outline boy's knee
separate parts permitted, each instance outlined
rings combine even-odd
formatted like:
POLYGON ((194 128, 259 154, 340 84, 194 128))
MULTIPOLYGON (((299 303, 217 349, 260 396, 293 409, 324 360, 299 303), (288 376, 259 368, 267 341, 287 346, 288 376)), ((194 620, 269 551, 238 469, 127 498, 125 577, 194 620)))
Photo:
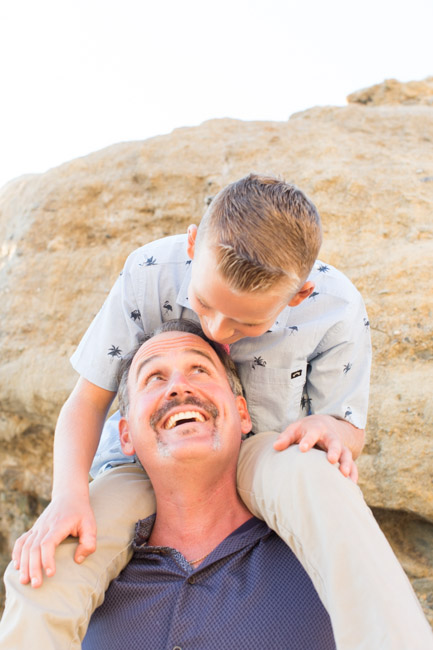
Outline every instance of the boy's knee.
POLYGON ((327 478, 334 473, 336 466, 332 466, 329 462, 324 451, 314 448, 306 452, 301 452, 298 444, 296 444, 285 450, 276 453, 276 464, 283 466, 285 465, 299 478, 314 476, 318 479, 323 476, 327 478))
POLYGON ((5 571, 3 577, 6 588, 7 593, 13 591, 19 591, 22 587, 24 590, 24 586, 20 582, 20 573, 14 567, 12 562, 10 562, 5 571))
POLYGON ((256 435, 243 443, 239 460, 239 475, 249 472, 272 473, 277 472, 281 478, 298 477, 302 479, 313 474, 319 479, 322 474, 329 475, 329 469, 335 470, 327 460, 325 452, 315 449, 302 453, 297 445, 293 445, 282 451, 275 450, 273 444, 277 439, 279 434, 269 432, 256 435))
POLYGON ((241 454, 238 469, 238 483, 240 490, 249 490, 262 493, 270 491, 287 495, 289 491, 293 494, 311 492, 315 494, 319 492, 323 495, 338 492, 342 490, 359 490, 351 480, 344 477, 339 470, 338 465, 332 465, 328 460, 325 452, 317 449, 313 449, 307 452, 301 452, 298 445, 293 445, 282 451, 276 451, 273 447, 273 443, 279 435, 260 434, 255 438, 249 439, 241 454))
POLYGON ((98 529, 102 526, 112 527, 113 525, 120 526, 127 522, 134 527, 137 520, 146 517, 155 512, 155 499, 151 483, 149 479, 141 466, 137 464, 130 464, 117 467, 107 471, 96 478, 90 485, 90 502, 96 518, 98 529))
POLYGON ((285 450, 276 452, 269 461, 265 470, 267 474, 272 473, 273 481, 281 484, 282 487, 299 491, 303 486, 311 489, 312 487, 325 489, 331 484, 337 484, 342 480, 346 480, 340 473, 337 466, 330 464, 324 451, 313 449, 307 452, 301 452, 298 445, 293 445, 285 450))

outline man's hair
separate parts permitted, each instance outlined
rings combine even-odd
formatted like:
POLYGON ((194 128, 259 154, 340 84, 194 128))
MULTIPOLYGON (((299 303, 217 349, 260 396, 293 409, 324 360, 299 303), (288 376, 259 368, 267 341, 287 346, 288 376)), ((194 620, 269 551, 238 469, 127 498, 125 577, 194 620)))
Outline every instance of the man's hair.
POLYGON ((293 296, 302 287, 318 255, 322 240, 320 217, 316 208, 300 189, 275 177, 250 174, 221 190, 211 202, 198 228, 196 250, 198 251, 204 239, 216 253, 218 271, 234 291, 261 292, 283 281, 293 296))
POLYGON ((159 334, 167 332, 175 331, 193 334, 201 338, 210 345, 217 355, 225 370, 230 387, 235 396, 243 395, 243 389, 235 365, 233 361, 222 345, 208 338, 201 329, 200 325, 191 320, 183 319, 173 319, 164 323, 148 335, 144 336, 130 352, 122 358, 118 368, 117 377, 119 385, 118 392, 118 402, 120 414, 125 418, 128 414, 129 403, 128 386, 127 387, 129 373, 134 356, 145 342, 159 334))

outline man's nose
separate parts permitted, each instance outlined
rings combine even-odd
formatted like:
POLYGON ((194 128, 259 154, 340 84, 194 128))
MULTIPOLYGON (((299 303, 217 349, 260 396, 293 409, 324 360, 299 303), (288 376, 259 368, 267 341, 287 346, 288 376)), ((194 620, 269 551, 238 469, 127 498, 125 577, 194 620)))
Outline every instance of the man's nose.
POLYGON ((178 371, 174 371, 171 376, 166 387, 166 398, 169 399, 187 394, 191 394, 193 390, 187 378, 183 372, 178 371))
POLYGON ((208 320, 207 326, 211 336, 215 341, 223 341, 228 339, 233 336, 234 330, 227 322, 223 317, 216 317, 209 321, 208 320))

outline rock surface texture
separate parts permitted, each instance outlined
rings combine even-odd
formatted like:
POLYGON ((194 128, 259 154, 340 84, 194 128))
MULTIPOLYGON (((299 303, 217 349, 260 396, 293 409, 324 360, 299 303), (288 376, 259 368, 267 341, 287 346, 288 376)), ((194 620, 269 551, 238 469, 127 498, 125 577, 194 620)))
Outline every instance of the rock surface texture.
POLYGON ((343 270, 362 292, 367 306, 374 349, 371 400, 366 449, 359 461, 360 481, 364 494, 408 573, 432 624, 433 620, 433 494, 432 486, 433 356, 431 285, 433 252, 433 77, 425 81, 402 84, 392 80, 351 95, 347 107, 317 107, 294 115, 286 122, 245 122, 229 119, 208 121, 197 127, 185 128, 146 141, 117 144, 44 173, 22 177, 7 184, 0 192, 0 292, 1 296, 0 361, 0 482, 2 505, 0 524, 1 568, 5 567, 14 538, 28 528, 50 498, 53 431, 59 410, 77 379, 68 360, 122 267, 127 254, 144 242, 185 230, 189 223, 199 222, 209 200, 221 187, 251 171, 275 173, 300 186, 315 202, 322 216, 325 239, 320 258, 343 270))

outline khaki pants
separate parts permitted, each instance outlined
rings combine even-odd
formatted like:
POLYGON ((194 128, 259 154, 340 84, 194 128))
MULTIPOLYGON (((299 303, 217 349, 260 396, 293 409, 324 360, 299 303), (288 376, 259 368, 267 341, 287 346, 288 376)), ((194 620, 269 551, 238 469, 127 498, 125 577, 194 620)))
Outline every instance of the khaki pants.
MULTIPOLYGON (((277 435, 271 432, 257 435, 243 442, 238 467, 238 486, 240 495, 253 514, 265 520, 290 546, 309 574, 331 618, 338 650, 433 650, 433 635, 409 582, 356 486, 328 462, 324 453, 313 449, 303 455, 296 445, 280 453, 271 446, 277 435)), ((5 574, 7 597, 5 612, 0 627, 0 650, 75 650, 80 648, 92 612, 102 602, 108 585, 130 559, 130 543, 136 521, 154 512, 155 503, 151 484, 137 465, 126 465, 108 471, 91 484, 91 498, 98 526, 97 549, 81 566, 72 561, 77 540, 69 538, 57 549, 55 577, 45 579, 41 589, 19 584, 19 573, 10 565, 5 574)))

